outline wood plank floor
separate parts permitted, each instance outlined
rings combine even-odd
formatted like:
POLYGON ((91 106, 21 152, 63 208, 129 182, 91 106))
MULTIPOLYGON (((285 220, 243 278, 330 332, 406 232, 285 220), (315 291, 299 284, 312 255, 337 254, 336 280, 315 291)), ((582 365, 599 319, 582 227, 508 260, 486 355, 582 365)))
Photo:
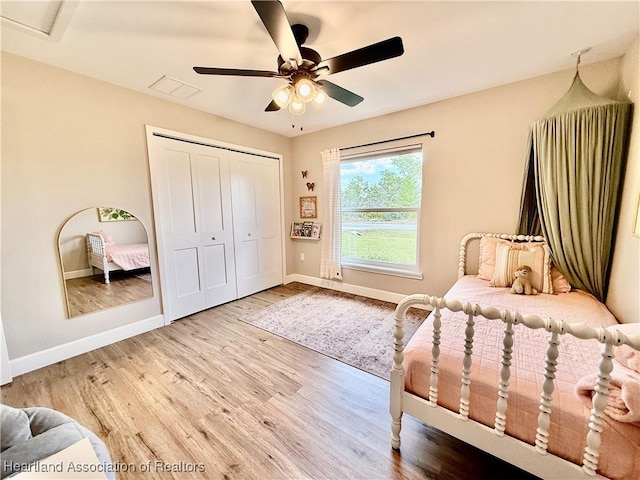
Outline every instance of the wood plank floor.
POLYGON ((244 316, 307 289, 305 285, 295 283, 279 287, 184 318, 164 327, 15 378, 11 385, 1 387, 2 403, 14 406, 48 406, 72 416, 104 439, 119 469, 118 479, 389 479, 521 479, 534 478, 508 464, 434 430, 405 415, 403 421, 401 453, 390 449, 389 382, 237 320, 244 316), (152 462, 150 472, 141 472, 148 463, 152 462))
POLYGON ((136 272, 145 273, 145 270, 139 270, 134 272, 114 271, 110 273, 111 282, 105 285, 103 274, 65 280, 69 310, 69 315, 73 317, 105 309, 116 307, 125 304, 153 297, 153 289, 151 281, 146 281, 136 276, 136 272))

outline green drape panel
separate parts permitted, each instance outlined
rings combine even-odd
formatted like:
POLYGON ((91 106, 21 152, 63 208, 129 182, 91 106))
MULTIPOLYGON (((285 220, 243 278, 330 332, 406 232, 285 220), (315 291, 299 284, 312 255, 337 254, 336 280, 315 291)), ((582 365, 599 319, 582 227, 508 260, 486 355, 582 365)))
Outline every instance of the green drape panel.
POLYGON ((605 301, 613 243, 614 226, 624 170, 624 158, 630 109, 630 103, 614 102, 560 113, 537 121, 531 127, 531 158, 541 229, 549 244, 555 263, 573 286, 589 291, 601 301, 605 301))

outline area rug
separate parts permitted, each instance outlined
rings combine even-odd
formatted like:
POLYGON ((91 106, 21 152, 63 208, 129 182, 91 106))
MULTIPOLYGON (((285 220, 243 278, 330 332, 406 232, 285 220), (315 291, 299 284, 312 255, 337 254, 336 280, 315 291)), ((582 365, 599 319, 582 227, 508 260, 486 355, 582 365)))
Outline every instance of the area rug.
MULTIPOLYGON (((317 287, 308 290, 270 306, 241 320, 360 369, 385 379, 389 379, 392 365, 394 316, 396 304, 317 287)), ((411 337, 427 315, 428 311, 410 308, 405 317, 405 341, 411 337)))

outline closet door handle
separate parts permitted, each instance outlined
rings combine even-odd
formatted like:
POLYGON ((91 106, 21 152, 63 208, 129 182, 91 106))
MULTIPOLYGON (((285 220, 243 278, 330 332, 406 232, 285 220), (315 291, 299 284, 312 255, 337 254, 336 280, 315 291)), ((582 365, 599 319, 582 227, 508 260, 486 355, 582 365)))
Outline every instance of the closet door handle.
POLYGON ((216 237, 212 237, 211 240, 216 240, 216 237))
POLYGON ((251 233, 248 233, 249 238, 251 235, 251 233))

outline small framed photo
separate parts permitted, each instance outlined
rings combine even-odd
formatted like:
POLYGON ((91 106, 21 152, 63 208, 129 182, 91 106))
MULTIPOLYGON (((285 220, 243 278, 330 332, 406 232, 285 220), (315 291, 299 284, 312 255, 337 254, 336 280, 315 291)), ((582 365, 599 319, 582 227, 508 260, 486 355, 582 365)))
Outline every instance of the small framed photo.
POLYGON ((302 237, 311 238, 312 234, 313 222, 309 221, 305 221, 302 225, 302 231, 301 235, 302 237))
POLYGON ((305 196, 300 198, 300 218, 317 218, 317 196, 305 196))
POLYGON ((312 224, 311 238, 315 239, 319 239, 320 238, 321 228, 321 224, 317 223, 312 224))
POLYGON ((303 227, 303 223, 301 222, 294 222, 293 224, 292 222, 292 227, 290 235, 293 237, 298 237, 302 236, 303 227))

